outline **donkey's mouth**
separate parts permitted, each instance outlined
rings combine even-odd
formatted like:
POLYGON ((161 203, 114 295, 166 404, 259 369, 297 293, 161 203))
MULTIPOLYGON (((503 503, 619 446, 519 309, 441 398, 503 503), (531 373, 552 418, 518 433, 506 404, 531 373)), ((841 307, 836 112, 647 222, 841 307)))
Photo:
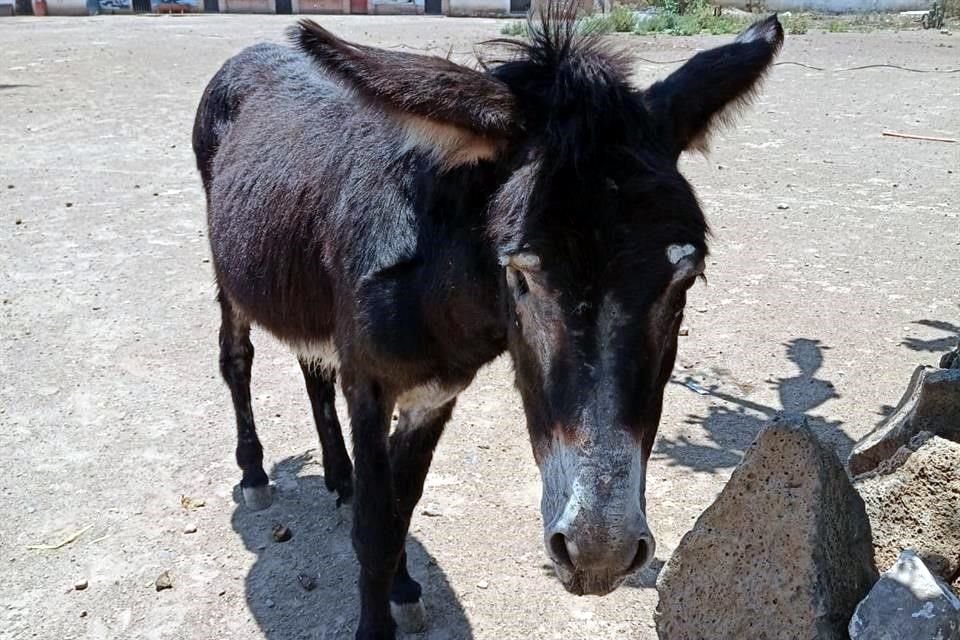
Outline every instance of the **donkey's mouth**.
POLYGON ((571 573, 565 568, 555 565, 555 569, 558 577, 566 590, 575 595, 582 596, 587 595, 604 596, 612 592, 622 585, 628 575, 603 572, 590 572, 576 571, 571 573))

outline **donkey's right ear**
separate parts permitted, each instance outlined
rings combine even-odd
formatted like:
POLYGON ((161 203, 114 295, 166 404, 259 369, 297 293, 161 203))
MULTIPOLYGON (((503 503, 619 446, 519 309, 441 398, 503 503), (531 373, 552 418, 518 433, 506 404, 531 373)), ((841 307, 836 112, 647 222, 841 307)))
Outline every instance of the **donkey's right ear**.
POLYGON ((391 51, 351 43, 337 37, 311 20, 303 19, 288 33, 294 44, 313 58, 320 67, 364 99, 387 112, 405 128, 409 145, 431 152, 443 166, 451 167, 494 158, 517 129, 515 97, 505 84, 481 72, 438 57, 391 51))

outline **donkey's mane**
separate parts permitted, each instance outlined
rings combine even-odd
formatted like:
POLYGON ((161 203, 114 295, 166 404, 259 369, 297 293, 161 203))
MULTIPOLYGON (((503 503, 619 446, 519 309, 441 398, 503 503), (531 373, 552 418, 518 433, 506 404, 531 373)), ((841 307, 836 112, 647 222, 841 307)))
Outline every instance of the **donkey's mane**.
POLYGON ((543 4, 538 13, 527 21, 528 40, 498 39, 487 42, 506 54, 480 61, 487 72, 508 85, 512 93, 517 96, 524 128, 552 150, 551 156, 558 162, 579 164, 608 144, 631 144, 623 136, 625 130, 641 135, 644 111, 637 92, 628 84, 631 60, 626 53, 613 47, 599 32, 585 28, 577 19, 578 3, 567 0, 551 0, 543 4))

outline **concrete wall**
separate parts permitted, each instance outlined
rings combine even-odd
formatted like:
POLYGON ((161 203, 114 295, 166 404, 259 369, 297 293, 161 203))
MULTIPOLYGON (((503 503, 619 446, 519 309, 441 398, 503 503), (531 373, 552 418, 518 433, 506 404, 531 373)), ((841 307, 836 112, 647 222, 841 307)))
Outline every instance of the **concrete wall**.
POLYGON ((510 0, 449 0, 447 9, 448 15, 455 16, 491 16, 495 17, 509 15, 510 11, 510 0))
POLYGON ((47 0, 47 15, 54 16, 87 16, 91 13, 87 5, 87 0, 47 0))
POLYGON ((912 10, 928 10, 932 4, 932 0, 762 0, 714 0, 715 4, 726 7, 731 7, 748 10, 760 8, 767 12, 802 11, 814 11, 824 13, 849 13, 894 12, 912 10))
POLYGON ((375 15, 416 15, 424 13, 424 5, 423 0, 418 0, 414 2, 410 2, 403 0, 368 0, 368 13, 375 15))
POLYGON ((219 5, 221 13, 276 13, 276 9, 275 0, 220 0, 219 5))
POLYGON ((292 0, 292 9, 294 14, 341 14, 350 12, 350 0, 292 0))

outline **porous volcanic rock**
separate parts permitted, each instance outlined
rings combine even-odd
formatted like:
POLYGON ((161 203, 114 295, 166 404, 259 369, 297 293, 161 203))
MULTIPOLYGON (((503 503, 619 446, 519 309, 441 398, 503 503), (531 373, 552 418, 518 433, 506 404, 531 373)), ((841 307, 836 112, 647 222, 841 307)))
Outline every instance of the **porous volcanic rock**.
POLYGON ((876 563, 881 571, 891 567, 904 549, 913 549, 932 571, 949 583, 960 578, 960 444, 923 432, 872 471, 855 479, 854 485, 864 500, 871 523, 876 563))
POLYGON ((657 586, 660 599, 654 616, 660 640, 846 640, 848 623, 856 606, 876 580, 869 524, 863 504, 836 455, 819 442, 802 417, 781 417, 763 428, 715 502, 704 512, 683 539, 661 573, 657 586))
POLYGON ((960 443, 960 369, 938 369, 922 366, 916 369, 905 393, 892 414, 852 448, 847 464, 852 476, 857 476, 874 469, 920 432, 924 431, 960 443))

